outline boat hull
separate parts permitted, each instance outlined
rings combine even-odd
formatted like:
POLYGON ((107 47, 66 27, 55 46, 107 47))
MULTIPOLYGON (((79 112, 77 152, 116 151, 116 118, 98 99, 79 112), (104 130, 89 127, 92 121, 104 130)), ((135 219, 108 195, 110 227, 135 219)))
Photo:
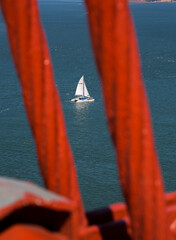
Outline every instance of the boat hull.
POLYGON ((81 103, 86 102, 93 102, 96 100, 93 98, 73 98, 75 99, 71 99, 71 102, 81 103))

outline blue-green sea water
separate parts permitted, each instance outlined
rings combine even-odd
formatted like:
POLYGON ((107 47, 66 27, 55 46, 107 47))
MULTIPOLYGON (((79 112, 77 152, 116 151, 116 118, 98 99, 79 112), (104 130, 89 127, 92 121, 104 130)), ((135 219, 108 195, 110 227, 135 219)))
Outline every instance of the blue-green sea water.
MULTIPOLYGON (((48 41, 53 64, 55 78, 59 91, 64 111, 68 135, 74 155, 83 200, 87 210, 103 207, 115 202, 123 201, 117 174, 114 152, 106 125, 101 93, 101 88, 92 53, 88 31, 86 11, 84 5, 81 1, 70 2, 52 1, 46 0, 39 3, 42 21, 48 41), (90 104, 76 104, 70 103, 70 99, 74 97, 75 88, 79 79, 83 74, 91 96, 95 97, 95 102, 90 104)), ((137 33, 140 51, 143 75, 151 108, 156 147, 158 152, 166 190, 171 191, 176 190, 176 78, 176 3, 137 4, 130 5, 137 33)), ((21 92, 10 54, 4 22, 1 15, 0 20, 0 132, 0 175, 31 181, 43 185, 37 162, 34 142, 27 121, 21 97, 21 92)))

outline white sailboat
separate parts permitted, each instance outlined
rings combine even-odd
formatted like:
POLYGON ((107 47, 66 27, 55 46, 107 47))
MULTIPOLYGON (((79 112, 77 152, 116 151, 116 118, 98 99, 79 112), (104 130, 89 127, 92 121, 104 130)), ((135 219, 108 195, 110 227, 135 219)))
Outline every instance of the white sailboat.
POLYGON ((94 100, 94 98, 90 97, 90 96, 85 83, 84 80, 84 76, 82 76, 79 81, 77 85, 77 87, 75 93, 75 98, 70 100, 73 102, 93 102, 94 100))

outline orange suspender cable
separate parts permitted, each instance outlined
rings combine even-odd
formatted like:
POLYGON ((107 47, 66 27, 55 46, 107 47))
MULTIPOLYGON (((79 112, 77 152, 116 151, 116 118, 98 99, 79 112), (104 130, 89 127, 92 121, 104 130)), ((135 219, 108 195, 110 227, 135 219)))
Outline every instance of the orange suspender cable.
POLYGON ((35 0, 0 0, 2 10, 7 26, 11 50, 17 71, 20 81, 24 101, 30 126, 35 139, 39 162, 42 175, 47 188, 51 190, 75 201, 79 208, 78 221, 80 225, 86 225, 86 220, 84 210, 79 190, 73 158, 69 143, 67 137, 64 119, 59 97, 54 80, 51 61, 46 40, 39 18, 37 3, 35 0))
POLYGON ((167 225, 163 184, 159 167, 157 156, 154 145, 150 116, 145 90, 142 82, 138 52, 133 25, 128 7, 127 0, 110 0, 106 1, 96 0, 86 0, 90 29, 95 57, 102 84, 108 122, 109 127, 113 141, 116 150, 117 160, 122 188, 127 204, 131 220, 133 235, 133 239, 137 240, 148 239, 167 239, 168 230, 167 225))

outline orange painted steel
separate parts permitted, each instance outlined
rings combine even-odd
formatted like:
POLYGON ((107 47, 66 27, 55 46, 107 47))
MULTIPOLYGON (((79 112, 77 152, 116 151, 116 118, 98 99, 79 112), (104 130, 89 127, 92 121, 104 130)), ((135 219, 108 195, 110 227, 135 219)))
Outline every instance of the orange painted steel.
POLYGON ((39 162, 41 171, 45 184, 48 189, 60 194, 73 200, 77 203, 79 210, 73 218, 79 218, 77 220, 81 226, 86 224, 86 220, 82 202, 77 181, 76 171, 74 166, 72 153, 67 138, 63 114, 58 93, 55 85, 50 57, 44 33, 39 19, 39 15, 36 0, 1 0, 1 7, 7 26, 11 50, 19 78, 22 89, 22 93, 30 125, 35 139, 39 162))
MULTIPOLYGON (((36 0, 0 0, 1 9, 6 23, 12 55, 20 82, 25 106, 29 122, 35 141, 41 172, 46 188, 69 199, 70 203, 69 216, 63 227, 54 232, 39 225, 20 223, 14 224, 0 233, 0 239, 25 239, 66 239, 95 240, 103 239, 166 240, 176 239, 176 192, 165 195, 163 183, 157 155, 155 148, 149 109, 145 89, 142 81, 136 36, 127 1, 123 0, 86 0, 91 39, 96 62, 101 81, 108 124, 116 152, 119 175, 126 204, 114 204, 105 209, 97 210, 86 214, 83 205, 78 184, 74 160, 68 140, 59 96, 54 80, 51 61, 46 40, 41 24, 36 0)), ((25 203, 31 205, 31 194, 25 203)), ((14 207, 23 209, 23 204, 14 207)))
POLYGON ((169 239, 169 234, 167 222, 165 201, 163 184, 154 143, 149 108, 143 83, 141 78, 140 64, 135 33, 129 10, 127 0, 111 0, 107 1, 93 0, 87 0, 87 5, 89 16, 90 29, 96 62, 102 83, 108 123, 112 138, 116 151, 119 174, 123 192, 125 197, 131 220, 133 239, 137 240, 148 239, 169 239))

